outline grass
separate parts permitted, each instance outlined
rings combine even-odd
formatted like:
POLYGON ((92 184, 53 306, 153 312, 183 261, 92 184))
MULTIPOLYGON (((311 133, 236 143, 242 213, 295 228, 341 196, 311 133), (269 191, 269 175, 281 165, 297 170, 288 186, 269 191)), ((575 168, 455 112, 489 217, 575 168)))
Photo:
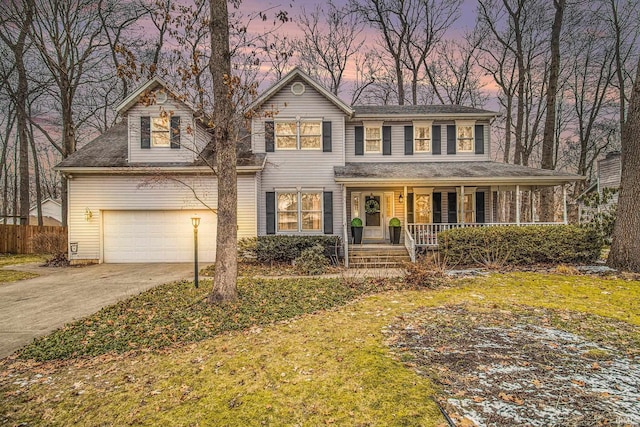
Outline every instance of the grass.
POLYGON ((7 283, 39 276, 37 274, 29 272, 24 272, 13 270, 9 270, 3 269, 7 266, 35 262, 44 262, 45 258, 40 255, 26 255, 4 254, 0 254, 0 283, 7 283))
MULTIPOLYGON (((450 288, 435 290, 383 292, 353 301, 356 296, 373 290, 351 290, 350 285, 328 299, 321 291, 331 286, 341 286, 339 281, 310 280, 300 281, 253 281, 242 284, 243 293, 258 305, 263 297, 275 301, 282 316, 273 314, 270 318, 274 323, 261 325, 247 318, 242 329, 224 332, 210 339, 172 346, 164 350, 102 355, 98 357, 49 362, 9 361, 0 370, 0 424, 59 425, 310 425, 385 425, 428 426, 443 425, 444 421, 431 399, 438 391, 428 379, 419 375, 394 358, 381 331, 402 316, 421 308, 463 304, 476 310, 516 310, 520 307, 544 307, 558 313, 559 322, 563 321, 562 313, 567 310, 591 316, 603 316, 619 320, 636 327, 640 325, 640 282, 588 277, 516 273, 462 281, 450 288), (286 309, 290 301, 294 306, 313 304, 329 310, 295 316, 300 309, 286 309), (305 295, 303 299, 318 298, 320 302, 303 302, 295 294, 305 295)), ((109 322, 121 322, 119 315, 146 323, 144 315, 151 315, 150 305, 167 305, 156 316, 165 316, 171 311, 194 311, 192 306, 179 306, 181 299, 173 300, 168 291, 189 292, 187 283, 168 288, 153 299, 139 300, 102 313, 92 326, 97 335, 111 330, 109 322), (135 307, 142 310, 137 315, 122 309, 135 307)), ((240 319, 248 315, 239 307, 227 307, 226 317, 240 319)), ((171 329, 180 322, 162 324, 166 335, 190 329, 171 329)), ((637 349, 640 343, 632 336, 637 329, 629 329, 629 346, 637 349)), ((133 324, 131 320, 118 328, 126 330, 133 324)), ((568 322, 568 328, 581 326, 568 322)))

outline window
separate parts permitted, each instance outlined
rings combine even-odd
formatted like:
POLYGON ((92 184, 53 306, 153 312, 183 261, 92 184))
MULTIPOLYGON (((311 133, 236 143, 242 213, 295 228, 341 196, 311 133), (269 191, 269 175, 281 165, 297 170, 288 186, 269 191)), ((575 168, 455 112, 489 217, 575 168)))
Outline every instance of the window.
POLYGON ((423 224, 432 222, 432 205, 431 194, 414 194, 414 219, 415 223, 423 224))
POLYGON ((476 187, 464 187, 464 197, 460 197, 460 189, 458 189, 458 221, 466 223, 475 223, 476 220, 475 215, 475 199, 476 187))
POLYGON ((457 136, 457 148, 456 146, 458 152, 472 152, 474 148, 474 123, 464 122, 456 122, 457 136))
POLYGON ((275 145, 277 149, 284 150, 295 150, 299 149, 306 150, 316 150, 322 148, 322 121, 304 121, 296 120, 294 121, 279 121, 275 123, 275 145))
POLYGON ((170 122, 169 117, 165 115, 166 116, 160 117, 153 117, 151 123, 151 147, 170 147, 170 122))
POLYGON ((431 123, 414 123, 413 129, 414 131, 414 152, 430 152, 431 148, 431 123))
POLYGON ((303 231, 317 232, 322 230, 322 192, 282 192, 277 194, 277 229, 280 232, 303 231))
POLYGON ((373 152, 377 153, 382 152, 382 126, 365 126, 364 133, 365 133, 364 138, 365 152, 373 152))

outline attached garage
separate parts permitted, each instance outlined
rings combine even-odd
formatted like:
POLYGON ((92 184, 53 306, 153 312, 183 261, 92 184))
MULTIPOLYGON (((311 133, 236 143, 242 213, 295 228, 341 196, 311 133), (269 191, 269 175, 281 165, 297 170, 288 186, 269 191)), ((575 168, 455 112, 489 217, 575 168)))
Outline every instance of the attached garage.
POLYGON ((182 210, 109 210, 102 212, 103 222, 103 262, 110 263, 169 262, 192 262, 194 258, 194 236, 191 218, 196 212, 201 219, 198 229, 198 249, 199 260, 206 262, 215 262, 216 230, 216 215, 208 211, 182 210))

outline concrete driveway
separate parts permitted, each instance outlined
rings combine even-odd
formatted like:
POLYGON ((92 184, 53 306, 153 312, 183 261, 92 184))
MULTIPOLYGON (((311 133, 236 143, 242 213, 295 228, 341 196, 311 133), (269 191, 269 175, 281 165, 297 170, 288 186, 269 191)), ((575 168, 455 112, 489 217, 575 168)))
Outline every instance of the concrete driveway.
POLYGON ((174 264, 163 264, 105 264, 77 267, 55 268, 46 268, 22 265, 8 268, 37 272, 40 277, 0 285, 0 358, 4 358, 23 346, 29 343, 36 337, 44 335, 69 322, 96 312, 101 308, 161 284, 193 276, 193 264, 184 263, 174 264))

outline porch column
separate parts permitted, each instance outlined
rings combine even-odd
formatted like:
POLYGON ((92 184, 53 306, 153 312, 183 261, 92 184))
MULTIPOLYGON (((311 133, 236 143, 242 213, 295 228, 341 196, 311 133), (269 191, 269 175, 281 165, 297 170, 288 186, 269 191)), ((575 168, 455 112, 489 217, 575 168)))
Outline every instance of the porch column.
POLYGON ((349 235, 348 231, 349 229, 348 225, 347 206, 347 189, 345 185, 346 184, 342 184, 343 206, 343 214, 342 212, 343 220, 343 228, 344 246, 345 268, 349 268, 349 235))
POLYGON ((566 225, 568 222, 567 201, 567 192, 566 185, 564 184, 562 185, 563 195, 563 223, 566 225))
POLYGON ((465 220, 464 218, 465 214, 464 209, 464 185, 460 185, 460 199, 458 202, 459 219, 458 220, 459 223, 464 224, 465 220))
POLYGON ((531 187, 530 192, 530 207, 531 223, 534 223, 535 221, 535 215, 534 217, 535 211, 535 200, 534 187, 531 187))
POLYGON ((520 186, 516 184, 516 224, 520 226, 520 217, 521 201, 520 186))
POLYGON ((403 222, 405 226, 406 229, 407 225, 408 216, 407 207, 407 186, 404 186, 403 195, 403 200, 404 220, 403 222))

